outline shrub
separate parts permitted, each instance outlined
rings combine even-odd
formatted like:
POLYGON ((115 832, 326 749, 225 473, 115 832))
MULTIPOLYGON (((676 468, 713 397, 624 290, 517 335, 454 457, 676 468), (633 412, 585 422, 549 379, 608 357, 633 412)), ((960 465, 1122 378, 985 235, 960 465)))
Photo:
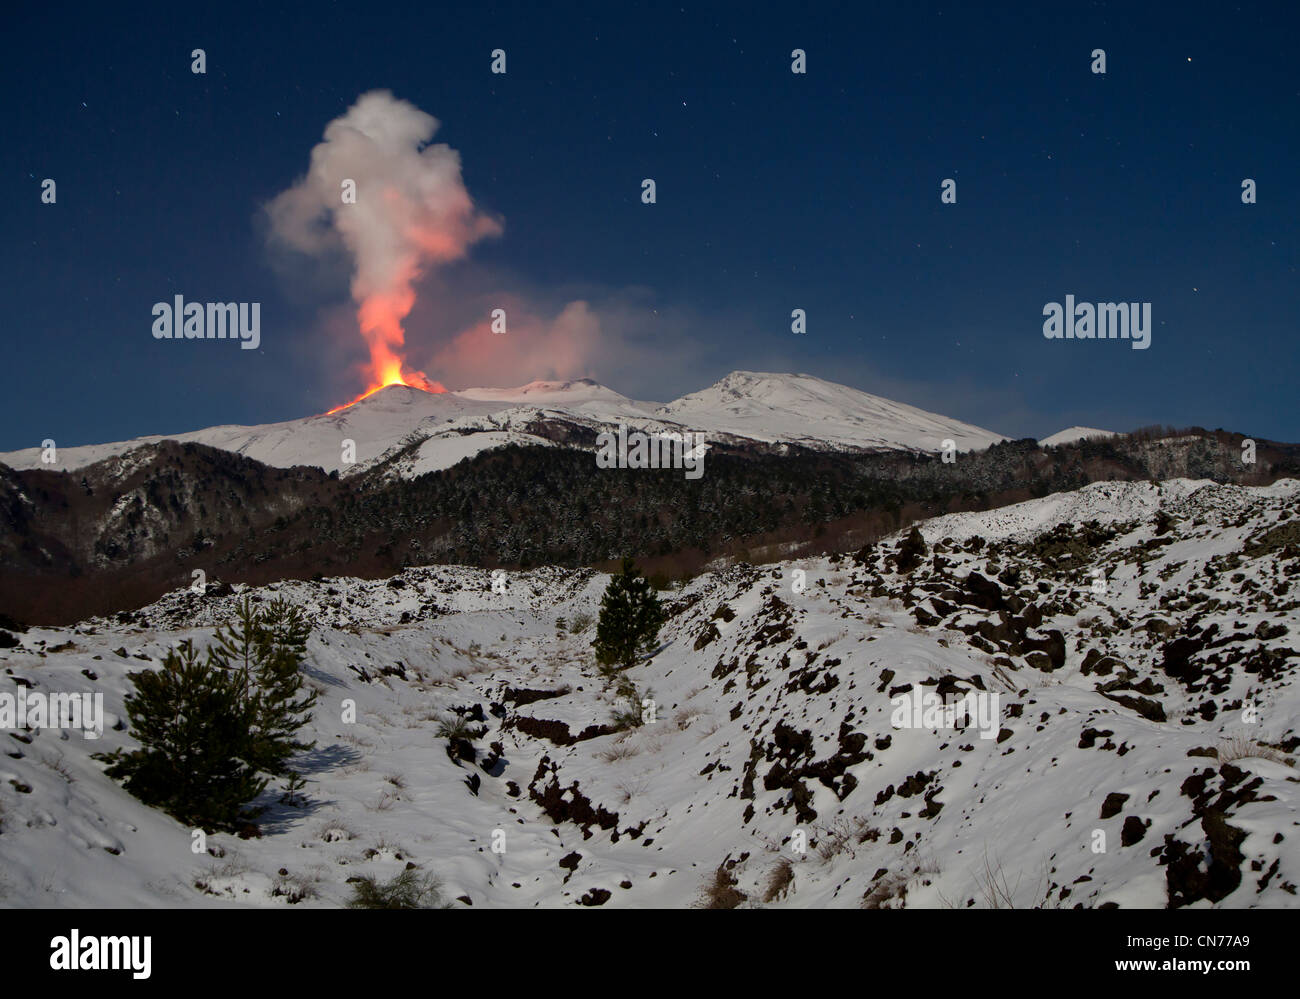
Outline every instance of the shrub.
POLYGON ((615 710, 611 723, 616 730, 624 730, 642 726, 644 722, 642 699, 634 688, 631 693, 624 694, 625 706, 615 710))
POLYGON ((436 730, 437 737, 454 741, 459 740, 471 741, 483 736, 483 731, 461 715, 453 715, 445 718, 440 721, 436 730))
POLYGON ((861 904, 862 909, 884 909, 900 907, 905 898, 909 878, 906 874, 892 872, 886 874, 874 883, 872 887, 865 892, 861 904), (898 905, 893 904, 897 900, 898 905))
POLYGON ((723 863, 704 882, 698 904, 698 908, 713 909, 734 909, 747 899, 747 895, 736 888, 737 879, 723 863))
POLYGON ((312 881, 305 877, 297 875, 282 875, 277 880, 270 893, 272 897, 282 897, 290 904, 297 904, 305 900, 318 897, 318 892, 312 881))
POLYGON ((762 900, 766 903, 770 903, 788 894, 794 879, 794 867, 792 861, 788 858, 781 858, 769 873, 765 884, 762 900))
POLYGON ((406 869, 388 882, 380 883, 372 876, 364 876, 354 883, 352 896, 346 904, 349 909, 409 909, 450 908, 442 899, 440 882, 431 876, 421 875, 414 869, 406 869))
POLYGON ((626 736, 622 736, 622 741, 617 741, 606 750, 595 755, 606 763, 612 763, 635 756, 640 752, 640 748, 631 742, 626 740, 626 736))

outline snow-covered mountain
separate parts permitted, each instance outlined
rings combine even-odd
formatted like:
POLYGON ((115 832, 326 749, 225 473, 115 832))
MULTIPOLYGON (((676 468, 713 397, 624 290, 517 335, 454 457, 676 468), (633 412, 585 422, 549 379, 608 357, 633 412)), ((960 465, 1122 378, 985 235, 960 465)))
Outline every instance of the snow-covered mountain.
POLYGON ((1112 437, 1117 436, 1115 432, 1080 426, 1075 426, 1057 432, 1039 441, 1041 446, 1056 446, 1073 443, 1080 440, 1112 437))
POLYGON ((351 475, 382 462, 393 474, 409 477, 448 467, 464 458, 507 443, 552 444, 545 423, 570 422, 598 431, 624 422, 644 430, 701 431, 712 436, 830 450, 911 449, 935 452, 950 438, 960 450, 980 449, 1005 438, 988 431, 809 376, 735 372, 711 387, 665 405, 635 401, 590 380, 540 381, 512 389, 476 388, 437 394, 403 386, 389 386, 338 412, 259 426, 220 426, 173 435, 152 436, 108 444, 57 448, 57 462, 44 465, 39 447, 0 454, 0 462, 17 469, 73 470, 160 440, 201 443, 245 455, 278 468, 307 465, 351 475), (354 442, 355 461, 345 462, 344 440, 354 442))
POLYGON ((343 440, 354 440, 359 461, 364 461, 368 450, 372 456, 419 427, 432 428, 471 414, 492 412, 497 406, 460 397, 451 393, 432 393, 404 386, 391 386, 335 413, 263 425, 225 425, 171 435, 157 435, 98 445, 58 447, 54 464, 43 464, 38 447, 0 455, 0 461, 17 469, 73 470, 163 440, 198 443, 238 453, 275 467, 287 468, 297 465, 319 466, 326 471, 343 470, 343 440))
POLYGON ((652 402, 637 402, 589 379, 579 379, 568 381, 536 381, 514 389, 470 388, 453 393, 462 399, 492 403, 499 409, 505 406, 518 406, 586 416, 607 421, 616 421, 620 419, 643 419, 651 416, 660 404, 652 402))
POLYGON ((514 389, 473 388, 449 393, 466 402, 462 415, 453 419, 424 421, 396 440, 374 439, 365 457, 350 471, 354 474, 374 465, 383 465, 387 476, 410 478, 450 467, 463 459, 506 444, 555 446, 545 429, 561 420, 598 430, 621 423, 647 427, 659 427, 653 416, 657 403, 636 402, 587 378, 568 381, 536 381, 514 389))
POLYGON ((0 695, 102 692, 107 717, 99 740, 39 726, 6 735, 0 777, 0 906, 341 906, 360 877, 392 878, 407 868, 442 879, 444 898, 458 908, 602 906, 827 907, 1300 907, 1299 659, 1297 655, 1300 482, 1248 487, 1187 481, 1101 483, 986 513, 957 513, 921 523, 919 543, 900 533, 852 555, 760 566, 720 566, 663 595, 670 613, 657 650, 615 679, 600 675, 589 643, 606 577, 588 570, 537 569, 506 574, 503 593, 489 570, 452 566, 411 568, 386 581, 341 578, 171 593, 140 612, 0 636, 0 695), (127 794, 90 754, 137 744, 124 721, 129 671, 154 668, 180 639, 204 644, 243 594, 286 597, 306 608, 313 625, 307 674, 321 697, 306 736, 319 744, 298 762, 308 781, 301 808, 267 792, 256 838, 209 833, 205 853, 191 853, 192 831, 127 794), (994 709, 985 728, 898 710, 919 694, 947 701, 980 697, 994 709), (469 755, 452 753, 437 721, 459 716, 483 728, 469 755), (621 679, 653 710, 639 727, 614 726, 621 679))
POLYGON ((685 396, 657 410, 659 416, 689 426, 762 441, 796 443, 815 448, 886 449, 909 449, 933 453, 942 450, 944 439, 953 439, 959 451, 980 450, 1007 438, 990 431, 808 375, 736 371, 706 389, 685 396))

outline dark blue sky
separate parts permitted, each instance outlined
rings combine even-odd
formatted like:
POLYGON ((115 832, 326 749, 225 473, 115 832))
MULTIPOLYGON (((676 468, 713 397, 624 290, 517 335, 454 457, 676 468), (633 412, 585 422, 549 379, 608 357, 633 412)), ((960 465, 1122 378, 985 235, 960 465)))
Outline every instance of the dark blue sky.
MULTIPOLYGON (((345 275, 304 277, 273 265, 259 207, 299 178, 325 125, 367 90, 385 87, 443 122, 436 139, 458 149, 475 203, 504 220, 506 230, 439 277, 442 298, 485 282, 554 308, 577 296, 621 302, 623 333, 661 345, 662 364, 591 373, 627 395, 665 400, 738 369, 807 371, 1016 436, 1042 436, 1074 423, 1120 430, 1154 422, 1228 428, 1272 439, 1300 440, 1296 398, 1300 174, 1300 17, 1297 4, 997 4, 993 14, 968 5, 704 6, 696 4, 438 5, 222 5, 222 11, 59 7, 3 15, 0 273, 8 294, 0 384, 0 450, 32 446, 48 436, 67 446, 225 423, 259 423, 320 412, 363 388, 326 340, 329 310, 351 309, 345 275), (154 341, 150 307, 179 293, 194 301, 261 301, 262 349, 244 352, 227 342, 154 341), (1153 344, 1044 340, 1042 307, 1069 294, 1081 301, 1151 301, 1153 344), (508 75, 489 74, 489 52, 507 50, 508 75), (656 178, 658 204, 639 203, 641 178, 656 178), (790 333, 790 309, 807 310, 809 334, 790 333), (958 204, 940 204, 940 181, 957 179, 958 204), (40 204, 40 181, 57 180, 58 204, 40 204), (790 51, 807 50, 808 74, 790 73, 790 51), (192 48, 207 50, 207 75, 190 73, 192 48), (1257 180, 1258 204, 1241 204, 1241 180, 1257 180), (1090 52, 1106 49, 1107 74, 1090 73, 1090 52)), ((439 319, 418 305, 407 326, 412 344, 440 337, 439 319)))

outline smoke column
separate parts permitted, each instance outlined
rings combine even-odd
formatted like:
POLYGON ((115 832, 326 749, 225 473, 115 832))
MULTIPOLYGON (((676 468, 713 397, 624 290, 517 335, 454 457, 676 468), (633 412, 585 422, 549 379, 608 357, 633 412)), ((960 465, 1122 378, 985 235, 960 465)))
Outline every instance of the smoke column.
POLYGON ((403 322, 416 301, 415 284, 426 268, 462 258, 474 242, 503 231, 499 221, 479 212, 463 184, 459 154, 445 144, 428 145, 440 124, 433 116, 381 89, 363 94, 345 114, 327 124, 322 141, 312 149, 308 173, 267 205, 272 239, 308 255, 320 257, 344 249, 354 264, 351 293, 358 306, 358 323, 369 350, 367 394, 391 384, 406 384, 432 391, 445 391, 423 373, 405 368, 403 322), (348 203, 347 182, 354 184, 355 203, 348 203))

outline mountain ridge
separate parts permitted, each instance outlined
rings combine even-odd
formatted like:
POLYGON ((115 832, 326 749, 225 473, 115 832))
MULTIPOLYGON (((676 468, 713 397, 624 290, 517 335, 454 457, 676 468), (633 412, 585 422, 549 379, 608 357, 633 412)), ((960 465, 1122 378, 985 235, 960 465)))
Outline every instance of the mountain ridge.
POLYGON ((989 509, 1099 481, 1186 478, 1264 486, 1283 477, 1300 478, 1300 446, 1259 443, 1257 464, 1243 468, 1240 435, 1195 433, 1171 440, 1147 440, 1141 434, 1043 449, 1031 439, 1001 443, 950 462, 905 451, 827 452, 724 441, 711 442, 704 476, 693 481, 672 470, 599 469, 593 456, 594 426, 574 419, 501 426, 502 446, 478 451, 433 474, 393 474, 428 442, 419 435, 393 453, 351 475, 337 475, 306 464, 280 469, 211 445, 162 440, 71 473, 0 466, 0 609, 21 621, 65 621, 142 605, 189 579, 196 568, 234 583, 345 574, 370 578, 389 575, 405 566, 454 563, 483 566, 604 565, 626 554, 645 560, 648 570, 680 579, 720 556, 763 562, 796 551, 849 551, 920 517, 989 509), (526 431, 552 433, 556 439, 506 439, 526 431))
POLYGON ((173 435, 148 435, 125 441, 57 448, 55 463, 43 463, 40 447, 0 453, 0 462, 17 469, 76 470, 117 454, 164 440, 199 443, 239 453, 279 468, 308 465, 352 475, 423 434, 418 456, 394 472, 407 477, 445 468, 464 458, 507 443, 545 442, 555 435, 517 429, 536 423, 573 421, 597 429, 625 422, 647 432, 690 430, 726 438, 828 451, 896 450, 938 452, 950 438, 959 451, 979 450, 1008 438, 979 427, 808 375, 735 371, 706 388, 664 404, 636 401, 590 379, 536 381, 514 388, 471 388, 440 394, 406 386, 389 386, 339 411, 261 425, 220 425, 173 435), (353 441, 354 460, 348 463, 344 440, 353 441))

